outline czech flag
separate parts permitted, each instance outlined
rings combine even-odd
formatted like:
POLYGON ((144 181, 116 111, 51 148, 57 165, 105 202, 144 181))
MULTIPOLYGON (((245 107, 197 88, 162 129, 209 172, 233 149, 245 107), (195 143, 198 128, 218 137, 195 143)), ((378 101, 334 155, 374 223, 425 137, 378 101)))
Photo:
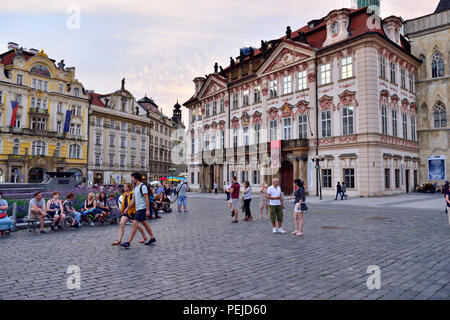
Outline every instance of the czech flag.
POLYGON ((12 113, 10 125, 10 127, 14 127, 14 126, 16 119, 17 112, 18 108, 18 102, 16 101, 11 101, 12 113))

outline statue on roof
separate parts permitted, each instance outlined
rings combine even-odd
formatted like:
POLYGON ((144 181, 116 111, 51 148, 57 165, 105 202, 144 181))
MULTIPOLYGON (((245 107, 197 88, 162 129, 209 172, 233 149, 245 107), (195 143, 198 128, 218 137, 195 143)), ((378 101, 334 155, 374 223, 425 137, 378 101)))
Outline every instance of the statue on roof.
POLYGON ((218 73, 218 64, 217 61, 214 65, 214 73, 218 73))
POLYGON ((230 66, 234 66, 235 62, 236 61, 232 58, 234 57, 230 57, 230 66))
POLYGON ((121 89, 124 90, 125 88, 125 78, 123 78, 121 82, 121 89))
POLYGON ((63 58, 58 64, 58 68, 61 70, 64 70, 65 64, 63 58))
POLYGON ((286 33, 286 35, 287 39, 291 39, 291 37, 292 31, 290 26, 287 26, 286 33))

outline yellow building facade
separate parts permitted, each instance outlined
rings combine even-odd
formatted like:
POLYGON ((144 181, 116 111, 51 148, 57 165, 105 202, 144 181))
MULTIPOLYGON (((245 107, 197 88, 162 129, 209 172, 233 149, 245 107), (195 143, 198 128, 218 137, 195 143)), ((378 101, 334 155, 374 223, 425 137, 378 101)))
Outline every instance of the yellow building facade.
POLYGON ((45 180, 45 172, 74 172, 79 183, 85 182, 87 174, 88 118, 88 96, 82 85, 75 77, 75 68, 71 67, 66 68, 63 59, 58 63, 48 57, 44 50, 38 51, 34 49, 25 50, 14 43, 8 43, 8 52, 0 53, 0 182, 41 182, 45 180))

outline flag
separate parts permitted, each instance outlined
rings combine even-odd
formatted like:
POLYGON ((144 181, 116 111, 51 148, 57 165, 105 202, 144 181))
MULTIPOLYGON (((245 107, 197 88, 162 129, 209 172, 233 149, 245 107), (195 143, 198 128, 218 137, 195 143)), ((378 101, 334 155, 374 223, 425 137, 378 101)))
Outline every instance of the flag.
POLYGON ((67 110, 66 113, 65 121, 64 126, 64 133, 65 133, 69 132, 71 117, 71 110, 67 110))
POLYGON ((18 102, 16 101, 11 101, 12 113, 10 125, 10 127, 14 127, 16 119, 18 107, 18 102))

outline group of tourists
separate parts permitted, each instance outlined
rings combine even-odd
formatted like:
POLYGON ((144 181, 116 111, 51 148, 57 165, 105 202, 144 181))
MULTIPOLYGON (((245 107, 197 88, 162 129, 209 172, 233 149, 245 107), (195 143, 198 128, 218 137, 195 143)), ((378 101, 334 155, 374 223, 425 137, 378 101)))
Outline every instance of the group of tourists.
MULTIPOLYGON (((271 187, 265 182, 261 183, 261 196, 259 205, 260 209, 260 219, 263 219, 264 209, 266 220, 270 213, 270 220, 272 224, 272 230, 274 234, 278 233, 285 234, 286 232, 283 228, 283 215, 284 205, 282 192, 277 178, 273 178, 271 187)), ((231 211, 232 223, 238 223, 239 209, 241 208, 244 214, 243 221, 250 221, 254 219, 250 209, 250 205, 252 198, 252 190, 249 181, 245 181, 241 192, 241 186, 234 175, 231 184, 226 184, 225 191, 227 198, 227 206, 231 211)), ((295 230, 291 234, 294 236, 303 236, 303 214, 307 211, 306 200, 306 196, 303 181, 297 178, 294 182, 296 185, 294 196, 288 198, 288 200, 295 199, 294 213, 293 214, 295 230)))

